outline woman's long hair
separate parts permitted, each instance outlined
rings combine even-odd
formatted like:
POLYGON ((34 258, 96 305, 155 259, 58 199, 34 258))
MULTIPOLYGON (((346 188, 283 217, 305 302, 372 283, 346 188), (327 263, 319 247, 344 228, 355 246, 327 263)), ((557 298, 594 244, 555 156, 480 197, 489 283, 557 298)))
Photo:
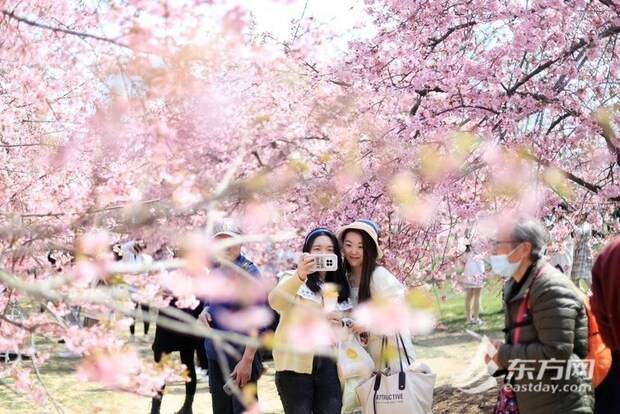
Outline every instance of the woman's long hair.
MULTIPOLYGON (((376 245, 374 241, 366 232, 355 229, 348 229, 343 233, 342 237, 343 243, 346 236, 349 232, 353 232, 359 234, 362 238, 363 253, 362 272, 359 288, 358 299, 359 303, 365 302, 371 298, 371 293, 370 289, 373 273, 377 265, 377 258, 378 254, 376 245)), ((344 262, 344 266, 347 273, 351 273, 351 267, 345 257, 344 262)))
MULTIPOLYGON (((343 302, 350 298, 350 289, 342 261, 342 257, 338 240, 334 233, 325 228, 319 228, 311 231, 306 238, 302 251, 305 253, 310 253, 314 242, 318 237, 323 236, 329 237, 333 244, 334 248, 333 252, 336 256, 338 265, 336 271, 326 272, 325 282, 337 284, 338 290, 338 303, 343 302)), ((306 284, 310 290, 318 294, 321 290, 319 272, 315 272, 308 276, 306 284)))

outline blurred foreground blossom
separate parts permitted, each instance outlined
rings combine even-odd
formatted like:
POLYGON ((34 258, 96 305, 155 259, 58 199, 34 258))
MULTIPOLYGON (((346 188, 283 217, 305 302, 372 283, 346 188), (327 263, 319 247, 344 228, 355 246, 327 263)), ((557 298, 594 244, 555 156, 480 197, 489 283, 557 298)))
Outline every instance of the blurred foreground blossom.
MULTIPOLYGON (((435 325, 435 319, 430 309, 414 308, 406 301, 402 299, 384 299, 380 298, 371 300, 361 304, 353 311, 353 315, 356 322, 372 333, 379 335, 393 335, 405 331, 409 331, 415 335, 427 335, 432 331, 435 325)), ((411 297, 409 300, 415 302, 415 298, 411 297)))
POLYGON ((105 386, 111 388, 123 388, 130 385, 132 376, 137 374, 141 364, 137 352, 130 349, 112 348, 103 349, 99 348, 95 348, 88 351, 85 357, 77 369, 77 374, 79 378, 100 383, 105 386))

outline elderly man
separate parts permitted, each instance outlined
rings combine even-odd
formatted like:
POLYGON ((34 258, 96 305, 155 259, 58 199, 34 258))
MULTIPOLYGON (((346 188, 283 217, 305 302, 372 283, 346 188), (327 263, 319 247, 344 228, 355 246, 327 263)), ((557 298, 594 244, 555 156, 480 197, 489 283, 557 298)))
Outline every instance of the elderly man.
POLYGON ((612 352, 612 366, 604 381, 596 388, 596 414, 620 413, 620 279, 620 237, 607 246, 596 260, 592 273, 593 277, 593 283, 592 310, 597 319, 601 336, 603 340, 612 352))
POLYGON ((564 414, 593 413, 592 389, 587 367, 583 360, 587 353, 588 330, 587 315, 583 303, 576 293, 574 284, 560 272, 547 263, 543 256, 547 234, 542 224, 534 220, 521 220, 500 229, 493 243, 494 254, 490 259, 493 272, 507 279, 504 289, 505 343, 495 342, 497 353, 492 359, 500 368, 508 370, 507 377, 515 393, 520 412, 530 414, 560 413, 564 414))
MULTIPOLYGON (((205 347, 208 360, 209 378, 209 386, 212 396, 212 412, 220 414, 240 414, 245 411, 245 407, 234 395, 230 395, 225 386, 227 381, 226 372, 230 372, 232 378, 238 387, 242 388, 249 384, 256 385, 263 368, 260 355, 255 348, 241 346, 232 344, 240 354, 241 358, 236 358, 232 355, 225 355, 211 339, 205 339, 205 347), (228 367, 222 367, 221 362, 227 363, 228 367)), ((216 264, 215 268, 231 279, 231 284, 235 279, 244 278, 239 272, 244 272, 254 278, 260 278, 260 273, 255 264, 241 254, 241 244, 237 243, 226 248, 222 253, 222 260, 229 262, 229 266, 222 264, 216 264)), ((243 309, 243 304, 219 301, 212 301, 206 304, 200 318, 212 328, 221 331, 233 331, 226 322, 234 314, 243 309)), ((232 220, 224 220, 215 224, 213 237, 216 241, 225 242, 243 235, 240 229, 232 220)), ((257 397, 255 391, 253 397, 257 397)), ((243 285, 250 283, 246 281, 243 285)))

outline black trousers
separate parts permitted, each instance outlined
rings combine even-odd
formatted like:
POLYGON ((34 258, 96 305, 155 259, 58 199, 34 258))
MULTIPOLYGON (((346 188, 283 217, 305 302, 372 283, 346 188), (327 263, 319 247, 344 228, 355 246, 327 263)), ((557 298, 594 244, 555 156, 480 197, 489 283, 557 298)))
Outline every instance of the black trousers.
POLYGON ((196 353, 198 364, 199 367, 204 370, 208 370, 208 361, 206 351, 204 344, 204 340, 205 339, 201 338, 200 339, 196 341, 196 353))
MULTIPOLYGON (((194 361, 194 349, 189 348, 180 350, 180 358, 182 363, 187 367, 189 374, 190 382, 185 382, 186 398, 187 400, 190 396, 192 400, 196 392, 197 384, 197 380, 194 361)), ((157 351, 153 353, 155 362, 159 363, 164 353, 165 352, 157 351)), ((161 399, 165 385, 158 393, 160 399, 161 399)))
MULTIPOLYGON (((224 392, 223 387, 226 382, 222 368, 218 360, 208 359, 209 375, 209 386, 212 398, 212 412, 219 414, 242 414, 247 408, 233 395, 228 395, 224 392)), ((262 363, 258 350, 253 362, 252 367, 250 382, 256 384, 262 372, 262 363)), ((236 365, 236 361, 228 359, 229 367, 228 371, 232 372, 236 365)), ((255 393, 254 398, 257 399, 257 394, 255 393)))
POLYGON ((304 374, 291 371, 276 371, 275 381, 285 414, 340 414, 342 405, 342 392, 340 382, 338 377, 336 364, 333 360, 323 357, 314 357, 312 374, 304 374))
MULTIPOLYGON (((134 309, 138 309, 139 306, 142 312, 147 314, 150 312, 150 308, 148 305, 135 303, 134 309)), ((147 319, 143 319, 144 333, 144 335, 147 335, 149 330, 150 323, 147 319)), ((129 328, 130 330, 130 334, 133 335, 135 334, 135 318, 134 318, 132 323, 129 328)))
POLYGON ((612 353, 612 366, 606 378, 595 390, 595 414, 616 414, 620 413, 620 350, 612 353))

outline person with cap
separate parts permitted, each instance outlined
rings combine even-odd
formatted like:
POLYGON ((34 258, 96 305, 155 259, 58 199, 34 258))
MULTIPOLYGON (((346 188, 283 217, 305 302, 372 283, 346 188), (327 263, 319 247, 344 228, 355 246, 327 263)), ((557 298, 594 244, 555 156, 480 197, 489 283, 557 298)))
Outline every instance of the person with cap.
MULTIPOLYGON (((245 346, 230 342, 226 342, 227 346, 232 346, 237 351, 239 356, 232 355, 221 351, 212 339, 206 338, 204 344, 208 360, 209 378, 209 387, 212 397, 212 412, 220 414, 242 414, 246 409, 247 402, 241 402, 233 393, 229 393, 225 385, 229 378, 225 376, 228 372, 238 388, 254 389, 253 399, 257 401, 256 384, 263 371, 263 366, 260 354, 256 348, 245 346), (221 363, 226 363, 228 367, 223 367, 221 363)), ((241 253, 242 243, 237 243, 225 248, 221 253, 222 259, 230 264, 215 263, 214 269, 221 272, 232 279, 238 278, 242 280, 248 275, 256 280, 260 279, 261 275, 257 266, 241 253)), ((201 320, 215 330, 222 332, 234 332, 226 322, 231 315, 242 310, 243 306, 240 302, 211 301, 206 303, 200 316, 201 320)), ((215 241, 224 242, 236 239, 242 236, 242 231, 233 220, 223 220, 215 223, 212 236, 215 241)))
POLYGON ((620 237, 607 246, 599 255, 592 270, 592 296, 591 300, 592 312, 596 317, 601 337, 611 351, 612 359, 611 367, 604 380, 595 390, 595 414, 602 414, 620 413, 620 302, 618 298, 620 294, 620 237))
MULTIPOLYGON (((374 299, 391 300, 404 300, 406 292, 404 285, 389 271, 384 267, 379 265, 377 261, 383 257, 383 252, 379 243, 379 226, 371 220, 357 220, 340 228, 337 234, 343 250, 344 264, 351 290, 351 295, 354 305, 374 299)), ((404 352, 399 360, 395 358, 388 362, 390 367, 393 371, 398 370, 401 362, 405 365, 414 363, 415 357, 415 351, 410 332, 400 332, 399 334, 388 338, 387 348, 397 349, 397 337, 403 338, 399 346, 404 346, 404 352)), ((367 338, 367 348, 374 361, 377 369, 382 369, 382 336, 366 332, 355 324, 352 329, 357 333, 367 338)))
MULTIPOLYGON (((352 308, 349 287, 342 262, 338 241, 335 235, 325 227, 319 227, 309 232, 305 239, 296 271, 286 272, 269 296, 269 304, 281 317, 274 335, 274 343, 285 346, 290 343, 289 332, 298 323, 300 314, 312 314, 312 311, 324 309, 326 304, 331 302, 333 323, 341 324, 341 320, 337 315, 342 316, 352 308), (313 272, 314 260, 312 256, 317 254, 334 254, 337 258, 337 267, 336 271, 313 272), (326 291, 321 288, 327 283, 333 283, 337 289, 337 297, 330 300, 326 291)), ((327 357, 306 353, 293 352, 276 348, 272 351, 276 370, 275 381, 285 414, 340 414, 342 405, 342 392, 335 361, 327 357)))

